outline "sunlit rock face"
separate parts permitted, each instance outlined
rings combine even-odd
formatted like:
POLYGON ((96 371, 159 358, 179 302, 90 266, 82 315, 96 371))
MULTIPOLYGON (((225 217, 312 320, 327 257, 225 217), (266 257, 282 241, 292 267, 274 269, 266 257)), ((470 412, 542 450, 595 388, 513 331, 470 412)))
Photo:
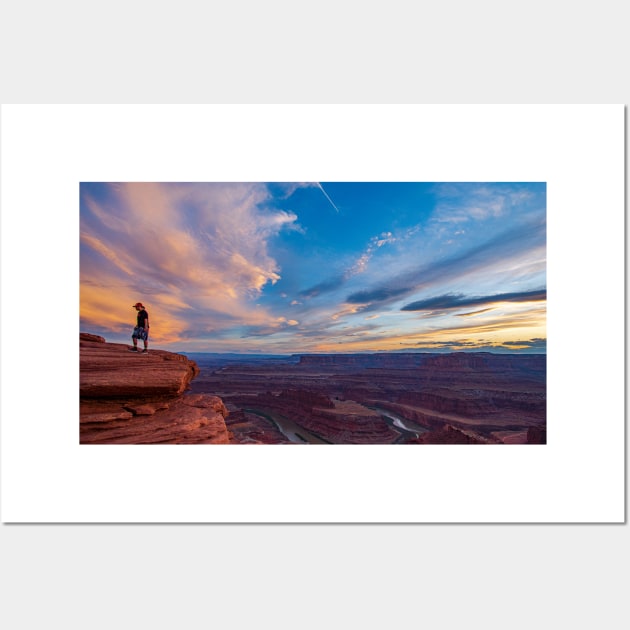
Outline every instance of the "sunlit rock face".
POLYGON ((80 337, 80 443, 85 444, 123 444, 196 443, 228 444, 232 439, 225 422, 228 412, 221 398, 208 394, 186 394, 191 381, 199 372, 197 365, 185 356, 160 350, 150 350, 148 354, 131 352, 128 345, 108 343, 101 337, 81 332, 80 337))

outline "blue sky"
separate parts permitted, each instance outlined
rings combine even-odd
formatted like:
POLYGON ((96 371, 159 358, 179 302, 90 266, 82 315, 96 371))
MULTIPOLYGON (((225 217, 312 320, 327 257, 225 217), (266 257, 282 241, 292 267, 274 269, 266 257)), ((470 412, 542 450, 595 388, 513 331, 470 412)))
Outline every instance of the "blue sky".
POLYGON ((501 352, 544 352, 546 347, 546 184, 540 183, 381 183, 316 182, 312 183, 81 183, 81 331, 104 335, 108 341, 128 341, 135 314, 130 305, 142 300, 150 313, 153 346, 180 351, 264 353, 487 350, 501 352))

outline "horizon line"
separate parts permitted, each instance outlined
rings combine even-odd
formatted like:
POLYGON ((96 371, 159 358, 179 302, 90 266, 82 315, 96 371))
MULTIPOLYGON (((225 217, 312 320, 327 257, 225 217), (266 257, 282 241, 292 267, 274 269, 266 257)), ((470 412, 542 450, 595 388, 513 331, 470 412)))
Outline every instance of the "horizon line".
POLYGON ((534 354, 541 355, 546 355, 548 351, 533 350, 513 351, 507 350, 503 351, 481 350, 445 350, 441 351, 437 350, 384 350, 349 352, 301 352, 285 353, 263 352, 256 353, 252 352, 218 352, 195 350, 181 350, 181 354, 202 354, 225 355, 250 356, 276 356, 281 357, 304 356, 356 355, 383 354, 399 355, 408 354, 485 354, 508 355, 530 355, 534 354))

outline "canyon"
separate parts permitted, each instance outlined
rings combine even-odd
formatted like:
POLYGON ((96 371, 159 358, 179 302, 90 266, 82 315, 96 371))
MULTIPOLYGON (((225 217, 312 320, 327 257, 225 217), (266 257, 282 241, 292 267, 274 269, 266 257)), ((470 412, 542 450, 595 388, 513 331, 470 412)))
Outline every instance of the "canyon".
POLYGON ((191 384, 191 391, 199 393, 211 392, 223 400, 229 412, 226 422, 236 441, 242 443, 423 444, 546 444, 546 355, 480 353, 397 353, 298 355, 283 357, 232 356, 189 354, 200 367, 200 373, 191 384))
POLYGON ((204 353, 175 353, 152 348, 147 354, 130 352, 127 344, 109 343, 97 335, 80 333, 80 444, 517 444, 546 444, 546 355, 528 355, 480 353, 400 353, 293 355, 289 356, 227 355, 204 353))

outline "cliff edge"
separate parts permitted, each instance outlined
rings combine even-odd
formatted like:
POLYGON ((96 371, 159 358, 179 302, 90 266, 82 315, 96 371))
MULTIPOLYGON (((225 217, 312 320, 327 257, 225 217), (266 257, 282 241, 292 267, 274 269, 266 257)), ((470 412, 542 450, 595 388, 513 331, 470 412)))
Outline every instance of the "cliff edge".
POLYGON ((196 364, 185 356, 161 350, 152 350, 147 354, 129 352, 129 345, 109 343, 102 337, 81 332, 80 337, 80 443, 85 444, 114 444, 199 443, 228 444, 232 438, 224 421, 229 412, 219 397, 203 394, 185 394, 191 381, 200 372, 196 364))

